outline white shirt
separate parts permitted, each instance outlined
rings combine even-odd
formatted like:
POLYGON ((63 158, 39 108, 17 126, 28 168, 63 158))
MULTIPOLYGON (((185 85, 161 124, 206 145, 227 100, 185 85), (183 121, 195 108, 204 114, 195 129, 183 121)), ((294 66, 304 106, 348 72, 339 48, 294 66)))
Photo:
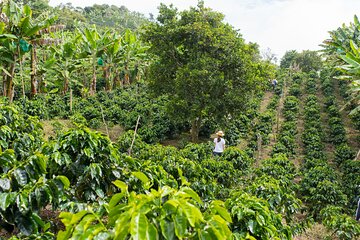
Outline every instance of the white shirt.
POLYGON ((225 145, 225 141, 222 137, 221 139, 218 143, 218 138, 215 138, 214 141, 215 145, 214 152, 222 153, 224 151, 225 145))

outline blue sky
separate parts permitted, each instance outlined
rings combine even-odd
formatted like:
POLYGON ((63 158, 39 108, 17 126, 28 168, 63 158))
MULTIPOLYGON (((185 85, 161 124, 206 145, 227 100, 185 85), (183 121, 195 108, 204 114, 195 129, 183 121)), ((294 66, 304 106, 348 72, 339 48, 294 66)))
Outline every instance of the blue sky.
MULTIPOLYGON (((260 46, 261 50, 269 49, 280 59, 287 50, 295 50, 300 51, 309 49, 314 50, 320 49, 319 45, 324 40, 329 37, 328 31, 333 30, 345 23, 347 25, 352 21, 355 14, 360 15, 360 0, 205 0, 205 5, 216 11, 222 12, 225 16, 225 21, 233 25, 235 29, 239 29, 241 33, 247 42, 257 42, 260 46)), ((157 8, 161 2, 167 4, 173 3, 175 7, 181 10, 186 9, 197 4, 197 0, 89 0, 50 0, 50 5, 55 6, 61 3, 71 2, 73 6, 78 6, 82 7, 97 4, 122 5, 126 7, 130 10, 140 12, 147 16, 151 13, 157 15, 157 8)))

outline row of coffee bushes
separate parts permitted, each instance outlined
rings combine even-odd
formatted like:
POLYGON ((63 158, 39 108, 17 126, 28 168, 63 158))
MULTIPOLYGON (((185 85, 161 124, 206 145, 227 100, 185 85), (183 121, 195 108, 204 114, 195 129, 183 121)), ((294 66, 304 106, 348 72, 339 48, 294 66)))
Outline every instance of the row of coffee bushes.
MULTIPOLYGON (((295 148, 295 144, 289 144, 287 136, 296 126, 296 115, 298 111, 298 103, 294 103, 292 97, 287 97, 284 104, 284 108, 283 112, 292 123, 286 121, 281 123, 281 129, 278 140, 273 149, 271 158, 262 160, 259 167, 255 168, 255 172, 244 187, 244 191, 264 200, 269 203, 269 208, 281 215, 286 227, 290 228, 291 238, 303 232, 308 226, 308 221, 298 221, 295 215, 300 213, 303 206, 301 200, 296 196, 297 186, 293 180, 297 174, 296 168, 293 162, 288 159, 292 152, 295 148)), ((275 118, 280 116, 276 116, 279 110, 279 102, 281 95, 275 94, 268 105, 265 112, 269 112, 276 115, 274 117, 275 118)), ((289 86, 292 86, 293 80, 289 78, 287 74, 282 74, 278 79, 280 83, 277 93, 284 94, 283 88, 285 83, 289 86)), ((266 120, 269 125, 268 131, 260 133, 270 135, 270 130, 276 122, 274 118, 272 121, 266 120)), ((258 123, 261 125, 265 124, 260 120, 265 120, 260 118, 258 123)), ((296 78, 298 84, 301 80, 296 78)))
POLYGON ((298 98, 300 89, 301 78, 292 78, 289 82, 289 96, 285 97, 284 106, 282 112, 283 117, 285 121, 282 123, 280 132, 278 136, 277 141, 272 150, 272 155, 279 153, 283 153, 288 157, 295 156, 297 146, 296 142, 297 130, 297 125, 299 110, 299 102, 298 98))
POLYGON ((331 77, 329 71, 325 71, 321 73, 321 82, 324 95, 327 96, 325 101, 325 105, 329 118, 329 128, 330 126, 329 137, 330 141, 335 145, 335 153, 334 161, 337 166, 339 170, 343 172, 343 179, 344 191, 347 195, 349 200, 349 209, 353 209, 356 208, 357 199, 360 192, 359 186, 360 182, 360 178, 356 169, 359 169, 360 164, 357 164, 357 161, 353 161, 355 158, 355 151, 348 145, 344 125, 342 121, 341 116, 335 95, 335 86, 334 81, 331 77))
POLYGON ((335 95, 335 91, 332 78, 324 73, 321 73, 320 78, 321 82, 321 86, 324 97, 325 109, 328 115, 329 121, 329 134, 328 138, 331 143, 337 146, 346 143, 346 133, 341 117, 337 103, 335 95))
POLYGON ((213 126, 213 129, 220 128, 224 130, 226 134, 226 140, 228 146, 236 146, 247 139, 249 134, 252 130, 255 120, 259 115, 259 109, 261 100, 265 94, 262 92, 254 96, 254 98, 249 101, 248 105, 244 113, 239 114, 227 120, 224 124, 224 128, 221 128, 221 126, 213 126))
MULTIPOLYGON (((277 110, 279 103, 281 91, 278 91, 279 94, 275 93, 266 107, 266 110, 262 113, 259 114, 253 123, 252 130, 249 134, 248 138, 250 139, 247 146, 249 153, 250 151, 253 155, 257 149, 258 150, 259 145, 263 146, 270 144, 270 136, 272 132, 276 119, 277 110)), ((283 85, 282 79, 279 79, 277 89, 281 89, 282 89, 283 85)))
MULTIPOLYGON (((300 193, 307 206, 308 215, 321 222, 329 229, 337 234, 340 239, 351 239, 358 234, 358 232, 354 226, 337 224, 339 220, 334 220, 331 215, 335 210, 338 211, 338 207, 346 206, 348 202, 347 196, 344 194, 341 182, 341 177, 329 163, 326 155, 324 151, 324 146, 325 134, 323 130, 321 119, 321 108, 318 97, 313 94, 318 93, 317 78, 308 76, 306 83, 306 88, 305 90, 308 94, 305 99, 304 112, 304 131, 302 137, 305 150, 305 156, 302 168, 302 179, 300 182, 300 193)), ((342 218, 346 218, 346 222, 352 222, 350 217, 343 215, 338 215, 342 218)))

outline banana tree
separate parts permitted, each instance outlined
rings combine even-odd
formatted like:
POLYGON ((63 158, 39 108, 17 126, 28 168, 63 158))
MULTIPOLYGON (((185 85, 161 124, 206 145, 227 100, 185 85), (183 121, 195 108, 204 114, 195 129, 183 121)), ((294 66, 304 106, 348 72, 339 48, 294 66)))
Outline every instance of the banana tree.
POLYGON ((336 30, 330 32, 331 39, 325 40, 323 45, 325 54, 326 52, 328 56, 334 55, 337 56, 336 64, 338 68, 342 70, 344 74, 339 78, 346 79, 352 79, 351 86, 352 97, 351 102, 356 104, 356 108, 349 114, 353 114, 360 111, 360 48, 359 49, 360 41, 359 39, 360 35, 360 23, 358 18, 355 14, 354 18, 354 22, 347 26, 344 25, 336 30))
POLYGON ((124 80, 123 78, 124 85, 129 85, 131 82, 131 71, 133 74, 135 79, 140 77, 140 73, 141 75, 143 69, 147 66, 150 60, 149 56, 146 51, 149 49, 149 46, 144 45, 137 39, 136 34, 127 29, 122 39, 121 53, 122 51, 121 61, 124 67, 124 80))
POLYGON ((360 111, 360 49, 351 39, 350 41, 351 51, 347 51, 346 55, 341 55, 340 57, 346 64, 339 66, 343 71, 344 69, 345 74, 350 75, 352 76, 351 91, 352 92, 351 97, 351 101, 356 104, 356 108, 351 111, 350 114, 353 114, 360 111))
POLYGON ((9 98, 10 102, 12 102, 14 93, 14 82, 13 84, 15 70, 17 63, 22 64, 23 56, 29 52, 31 52, 31 94, 35 96, 37 87, 36 76, 36 45, 47 44, 52 41, 43 39, 42 34, 47 32, 50 25, 54 22, 55 18, 48 18, 40 22, 35 22, 32 16, 32 11, 30 7, 26 5, 21 9, 15 2, 10 0, 1 4, 2 14, 2 32, 6 33, 8 37, 7 51, 11 56, 11 62, 9 62, 9 75, 4 82, 5 95, 9 98))
POLYGON ((115 70, 115 76, 117 75, 116 72, 117 69, 116 66, 119 60, 119 52, 121 45, 121 38, 115 33, 111 34, 110 32, 106 32, 103 36, 103 45, 108 46, 102 50, 104 51, 100 51, 99 55, 101 56, 98 60, 98 64, 103 66, 103 74, 105 82, 105 90, 107 91, 111 91, 113 87, 113 82, 111 81, 113 74, 114 68, 115 70))
MULTIPOLYGON (((21 30, 21 23, 23 13, 26 12, 26 8, 23 12, 12 0, 7 2, 3 2, 0 6, 1 10, 1 31, 2 47, 1 51, 5 57, 6 61, 4 65, 8 68, 8 71, 2 71, 6 74, 3 74, 3 86, 4 96, 8 97, 10 102, 12 102, 14 93, 14 83, 13 81, 15 73, 16 64, 21 54, 20 49, 20 44, 21 36, 19 39, 19 33, 21 30)), ((28 50, 24 44, 22 40, 22 50, 28 50)))
MULTIPOLYGON (((4 28, 0 28, 0 41, 1 44, 0 49, 0 61, 1 65, 0 69, 2 74, 1 73, 3 80, 3 96, 9 96, 9 97, 13 95, 12 90, 13 92, 13 78, 15 71, 14 53, 18 51, 17 47, 13 42, 16 37, 15 35, 9 34, 4 33, 4 28)), ((0 23, 0 26, 4 24, 5 23, 0 23)))
POLYGON ((80 84, 76 80, 74 75, 75 71, 79 68, 79 59, 77 58, 78 52, 78 48, 80 37, 79 35, 73 35, 72 34, 64 36, 64 43, 55 47, 50 47, 53 54, 53 59, 56 59, 52 68, 55 72, 56 79, 59 79, 54 83, 60 87, 63 94, 67 93, 72 84, 80 84))
POLYGON ((89 57, 91 64, 92 72, 92 76, 90 86, 90 95, 94 95, 96 92, 97 77, 96 74, 98 62, 97 58, 99 53, 104 50, 107 46, 105 43, 103 36, 101 36, 97 30, 95 25, 93 25, 92 28, 86 28, 82 30, 80 28, 79 31, 83 39, 82 43, 82 47, 85 54, 89 57))

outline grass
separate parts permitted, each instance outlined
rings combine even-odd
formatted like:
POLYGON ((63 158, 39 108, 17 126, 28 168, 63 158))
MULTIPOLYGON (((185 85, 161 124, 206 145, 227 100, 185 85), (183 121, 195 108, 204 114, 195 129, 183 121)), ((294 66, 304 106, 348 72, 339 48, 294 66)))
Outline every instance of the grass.
MULTIPOLYGON (((41 121, 43 128, 44 136, 45 140, 47 140, 56 136, 56 132, 61 130, 62 131, 66 131, 70 129, 70 128, 74 128, 76 126, 69 120, 62 119, 59 119, 55 120, 47 120, 41 121)), ((106 129, 106 126, 102 126, 98 129, 90 129, 92 130, 100 132, 108 136, 112 142, 115 142, 122 133, 123 135, 124 129, 119 125, 115 125, 106 129)))

